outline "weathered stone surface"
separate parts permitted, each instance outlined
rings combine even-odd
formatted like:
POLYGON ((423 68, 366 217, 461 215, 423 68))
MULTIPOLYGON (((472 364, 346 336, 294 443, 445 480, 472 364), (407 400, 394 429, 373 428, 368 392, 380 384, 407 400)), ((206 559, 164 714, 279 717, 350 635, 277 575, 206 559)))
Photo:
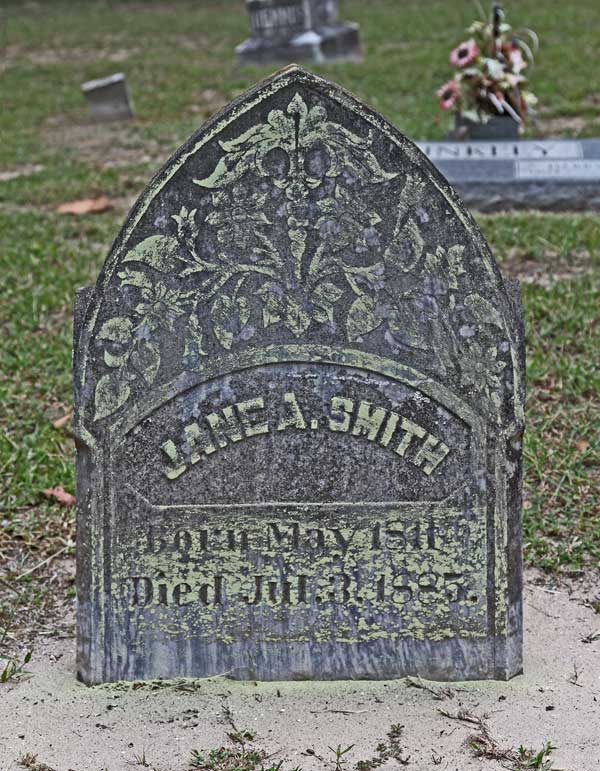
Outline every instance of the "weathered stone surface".
POLYGON ((338 20, 338 0, 246 0, 250 19, 251 37, 235 48, 239 61, 248 64, 256 63, 305 61, 320 62, 336 60, 360 60, 361 54, 358 24, 338 20))
POLYGON ((124 73, 117 73, 107 77, 85 82, 81 87, 89 107, 91 117, 97 122, 125 120, 131 119, 133 115, 124 73))
POLYGON ((521 670, 521 447, 524 382, 523 334, 518 286, 504 282, 478 228, 440 174, 408 139, 344 90, 294 66, 253 88, 202 127, 155 177, 130 214, 93 288, 78 292, 74 352, 78 486, 78 673, 86 681, 227 673, 236 678, 386 678, 412 674, 441 679, 508 678, 521 670))
POLYGON ((468 142, 423 142, 418 144, 459 193, 464 203, 474 209, 487 212, 517 209, 534 209, 554 211, 600 211, 600 139, 581 140, 544 140, 468 142))

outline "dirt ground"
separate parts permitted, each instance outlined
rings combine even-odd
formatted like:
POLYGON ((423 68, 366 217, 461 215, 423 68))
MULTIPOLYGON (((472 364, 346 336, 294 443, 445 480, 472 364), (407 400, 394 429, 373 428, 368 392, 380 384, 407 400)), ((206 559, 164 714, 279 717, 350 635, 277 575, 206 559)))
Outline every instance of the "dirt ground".
MULTIPOLYGON (((238 682, 223 678, 85 687, 74 679, 74 639, 69 636, 36 644, 26 677, 0 686, 0 770, 16 771, 28 753, 55 771, 121 771, 141 766, 159 771, 182 771, 190 767, 191 749, 208 750, 228 744, 229 721, 256 734, 255 744, 273 755, 269 763, 282 761, 282 771, 298 766, 305 771, 335 770, 335 756, 330 748, 354 746, 343 758, 342 769, 355 769, 358 761, 372 759, 393 724, 402 725, 399 756, 414 771, 459 771, 513 768, 509 761, 474 757, 467 740, 481 729, 473 720, 482 717, 498 754, 524 746, 540 750, 548 741, 557 748, 551 755, 554 771, 598 771, 600 767, 600 618, 586 600, 599 592, 598 583, 552 588, 533 571, 528 571, 525 592, 525 674, 507 683, 491 682, 454 683, 450 686, 422 682, 411 685, 405 680, 372 683, 367 681, 280 683, 238 682)), ((378 766, 384 770, 405 767, 399 760, 391 759, 378 766)))

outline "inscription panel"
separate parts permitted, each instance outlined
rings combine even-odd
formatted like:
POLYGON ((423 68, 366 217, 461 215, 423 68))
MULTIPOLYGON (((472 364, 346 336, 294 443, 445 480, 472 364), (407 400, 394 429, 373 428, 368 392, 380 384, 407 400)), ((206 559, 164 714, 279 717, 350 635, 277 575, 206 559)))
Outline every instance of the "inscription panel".
POLYGON ((302 0, 292 0, 292 2, 276 2, 266 3, 262 0, 247 3, 252 33, 258 37, 273 38, 286 38, 304 29, 306 25, 305 6, 302 0))
POLYGON ((258 507, 216 508, 190 507, 162 512, 138 499, 135 504, 125 496, 122 502, 133 511, 130 521, 135 537, 115 546, 113 591, 119 613, 127 620, 133 646, 143 646, 149 637, 227 642, 238 640, 347 643, 377 639, 447 639, 458 635, 484 636, 487 630, 484 521, 474 509, 465 515, 457 501, 423 510, 403 504, 362 505, 266 504, 258 507))
POLYGON ((442 500, 467 483, 471 452, 468 426, 452 412, 418 389, 375 374, 336 365, 280 365, 254 368, 190 389, 133 428, 116 456, 115 465, 128 469, 127 483, 156 505, 260 503, 266 501, 349 501, 442 500), (306 480, 311 480, 309 493, 306 480))
POLYGON ((227 641, 249 639, 264 642, 367 641, 377 639, 446 639, 456 635, 482 637, 487 629, 486 570, 486 518, 472 472, 481 460, 471 446, 471 428, 420 389, 373 373, 334 365, 281 364, 254 368, 192 388, 152 414, 130 432, 114 461, 119 516, 130 511, 126 539, 114 543, 113 591, 135 647, 143 646, 148 636, 227 641), (128 476, 119 480, 118 468, 129 468, 128 476))
POLYGON ((516 179, 596 179, 600 179, 600 160, 550 160, 546 161, 520 161, 515 164, 516 179))

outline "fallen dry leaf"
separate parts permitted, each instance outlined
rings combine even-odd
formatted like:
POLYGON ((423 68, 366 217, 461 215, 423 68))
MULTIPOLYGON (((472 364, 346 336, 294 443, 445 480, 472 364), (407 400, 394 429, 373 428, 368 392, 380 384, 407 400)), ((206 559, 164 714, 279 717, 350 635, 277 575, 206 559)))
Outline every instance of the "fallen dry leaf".
POLYGON ((575 442, 575 444, 576 449, 580 452, 584 452, 588 449, 590 445, 588 441, 584 440, 579 440, 575 442))
POLYGON ((0 172, 0 182, 10 181, 10 180, 24 176, 32 175, 38 173, 43 170, 43 166, 39 164, 29 164, 27 165, 23 165, 15 169, 0 172))
POLYGON ((55 487, 46 489, 42 493, 47 497, 56 499, 57 502, 66 507, 71 507, 75 505, 77 499, 73 495, 65 491, 63 485, 59 485, 55 487))
POLYGON ((68 423, 73 417, 73 413, 70 411, 64 415, 53 422, 53 427, 59 429, 68 423))
POLYGON ((64 203, 57 207, 58 214, 70 214, 79 215, 91 213, 99 213, 111 208, 112 204, 106 196, 102 196, 98 198, 83 199, 64 203))

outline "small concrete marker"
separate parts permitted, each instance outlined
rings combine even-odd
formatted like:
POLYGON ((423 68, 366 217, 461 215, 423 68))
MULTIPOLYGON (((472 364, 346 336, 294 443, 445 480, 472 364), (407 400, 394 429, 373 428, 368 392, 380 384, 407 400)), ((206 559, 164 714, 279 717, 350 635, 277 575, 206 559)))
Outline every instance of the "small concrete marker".
POLYGON ((134 118, 124 74, 117 73, 110 76, 85 82, 81 86, 90 110, 91 117, 96 121, 101 122, 128 120, 134 118))
POLYGON ((481 232, 451 188, 418 148, 384 119, 336 85, 294 65, 258 84, 201 127, 154 178, 127 219, 94 285, 77 292, 74 339, 75 430, 77 441, 78 676, 86 682, 227 674, 240 679, 384 679, 412 675, 443 680, 510 677, 522 671, 521 452, 524 400, 524 338, 518 284, 503 280, 481 232))

